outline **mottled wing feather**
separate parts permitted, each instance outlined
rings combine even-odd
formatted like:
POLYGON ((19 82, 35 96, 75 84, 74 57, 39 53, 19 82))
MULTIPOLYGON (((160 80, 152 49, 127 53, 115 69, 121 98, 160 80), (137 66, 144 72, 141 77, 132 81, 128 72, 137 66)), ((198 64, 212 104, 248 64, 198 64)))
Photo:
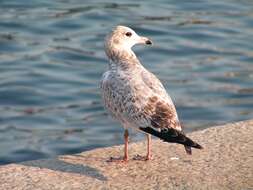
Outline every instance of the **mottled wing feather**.
MULTIPOLYGON (((166 98, 164 97, 171 99, 168 96, 166 91, 164 87, 158 78, 153 74, 146 70, 143 70, 141 74, 142 79, 146 86, 151 89, 153 93, 158 95, 162 98, 166 98)), ((172 101, 171 102, 172 104, 172 101)))
POLYGON ((179 130, 181 130, 181 128, 177 115, 174 105, 169 104, 158 98, 160 97, 157 96, 152 96, 154 97, 150 97, 144 109, 146 114, 149 118, 150 120, 151 126, 157 129, 173 128, 179 130))
POLYGON ((146 70, 142 72, 142 76, 144 83, 152 90, 153 94, 149 97, 145 107, 145 112, 148 113, 151 123, 152 126, 156 128, 174 128, 178 130, 181 130, 181 126, 179 122, 175 107, 171 99, 160 81, 156 76, 146 70))

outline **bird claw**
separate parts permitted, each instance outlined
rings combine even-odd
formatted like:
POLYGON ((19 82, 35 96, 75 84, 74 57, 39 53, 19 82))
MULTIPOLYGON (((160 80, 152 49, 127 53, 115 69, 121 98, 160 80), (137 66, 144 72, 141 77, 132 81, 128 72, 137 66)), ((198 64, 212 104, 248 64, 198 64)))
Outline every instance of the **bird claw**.
POLYGON ((142 156, 138 154, 134 156, 133 160, 146 161, 153 159, 152 158, 152 156, 151 155, 143 156, 142 156))
POLYGON ((128 159, 124 157, 123 158, 121 157, 117 158, 113 157, 110 157, 108 161, 107 159, 107 162, 111 162, 122 163, 127 163, 128 161, 128 159))

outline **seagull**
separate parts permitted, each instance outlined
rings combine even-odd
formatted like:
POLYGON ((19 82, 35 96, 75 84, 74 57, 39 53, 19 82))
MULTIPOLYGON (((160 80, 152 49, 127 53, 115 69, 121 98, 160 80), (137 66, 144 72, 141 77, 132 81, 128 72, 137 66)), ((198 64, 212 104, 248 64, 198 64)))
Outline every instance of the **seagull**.
POLYGON ((142 65, 131 48, 137 44, 152 45, 152 41, 148 37, 139 36, 135 31, 128 27, 119 25, 117 26, 106 36, 104 45, 106 54, 109 59, 109 65, 108 70, 104 73, 100 84, 102 95, 102 99, 105 107, 112 116, 114 118, 120 122, 124 128, 124 158, 117 159, 127 163, 129 159, 128 149, 129 135, 128 129, 132 128, 145 133, 147 137, 147 153, 144 159, 149 161, 151 158, 151 135, 155 136, 166 142, 173 143, 178 143, 184 145, 187 154, 192 154, 191 147, 199 149, 202 149, 202 146, 192 140, 185 135, 180 124, 174 104, 159 79, 142 65))

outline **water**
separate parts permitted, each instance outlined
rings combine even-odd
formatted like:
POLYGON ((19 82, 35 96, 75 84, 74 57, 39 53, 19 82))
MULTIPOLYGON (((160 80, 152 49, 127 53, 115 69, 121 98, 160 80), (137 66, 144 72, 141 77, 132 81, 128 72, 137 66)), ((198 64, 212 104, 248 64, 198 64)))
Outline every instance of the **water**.
MULTIPOLYGON (((134 48, 144 65, 161 79, 176 103, 179 116, 187 131, 192 131, 223 123, 253 118, 253 0, 190 0, 178 1, 173 0, 141 1, 126 0, 115 3, 111 1, 57 0, 53 1, 49 0, 0 0, 0 164, 52 157, 61 154, 75 153, 98 147, 102 147, 122 143, 123 129, 106 114, 100 101, 100 94, 98 88, 100 77, 107 67, 107 60, 103 51, 103 39, 106 33, 115 25, 122 24, 130 26, 142 35, 150 37, 156 45, 152 47, 138 47, 134 48)), ((132 132, 132 141, 141 140, 143 135, 132 132)))

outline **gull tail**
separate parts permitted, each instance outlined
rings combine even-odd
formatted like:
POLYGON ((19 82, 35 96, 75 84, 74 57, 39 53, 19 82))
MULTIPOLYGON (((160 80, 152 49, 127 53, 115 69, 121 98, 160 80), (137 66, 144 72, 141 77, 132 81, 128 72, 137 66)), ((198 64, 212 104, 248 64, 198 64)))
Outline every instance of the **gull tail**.
POLYGON ((145 132, 153 135, 161 139, 166 142, 174 143, 178 143, 184 145, 185 147, 186 153, 190 155, 192 154, 191 147, 198 149, 203 149, 203 147, 189 138, 181 131, 179 131, 173 128, 169 128, 163 129, 160 131, 158 131, 150 127, 140 127, 139 129, 145 132))

